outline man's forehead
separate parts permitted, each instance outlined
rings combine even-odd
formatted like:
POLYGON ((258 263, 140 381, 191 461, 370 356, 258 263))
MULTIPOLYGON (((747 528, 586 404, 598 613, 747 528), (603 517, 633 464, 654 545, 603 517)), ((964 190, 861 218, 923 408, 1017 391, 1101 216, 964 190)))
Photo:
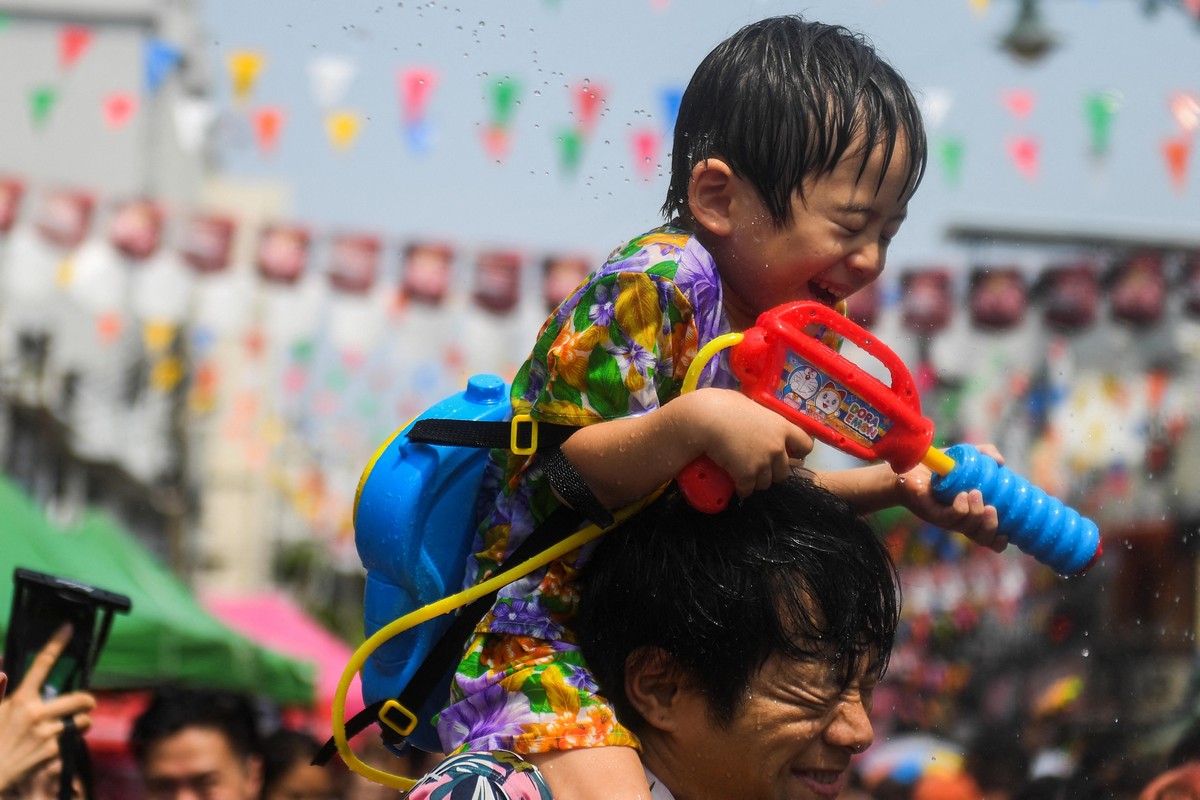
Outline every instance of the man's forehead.
POLYGON ((154 743, 147 749, 146 762, 148 769, 156 767, 165 769, 170 766, 179 767, 186 765, 226 764, 231 760, 240 762, 248 755, 236 753, 227 736, 217 728, 198 726, 185 728, 154 743))

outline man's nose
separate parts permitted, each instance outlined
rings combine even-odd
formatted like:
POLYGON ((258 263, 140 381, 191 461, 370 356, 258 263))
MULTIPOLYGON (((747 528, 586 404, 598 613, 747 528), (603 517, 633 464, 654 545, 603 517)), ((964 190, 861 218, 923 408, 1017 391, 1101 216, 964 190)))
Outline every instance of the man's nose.
POLYGON ((840 701, 826 732, 826 738, 830 744, 847 748, 856 753, 864 751, 872 744, 874 736, 873 727, 868 713, 860 698, 856 698, 840 701))

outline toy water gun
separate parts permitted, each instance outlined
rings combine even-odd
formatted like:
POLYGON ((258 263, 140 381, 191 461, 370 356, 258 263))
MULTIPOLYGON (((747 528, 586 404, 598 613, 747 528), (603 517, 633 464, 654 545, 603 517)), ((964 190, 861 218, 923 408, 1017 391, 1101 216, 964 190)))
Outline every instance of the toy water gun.
MULTIPOLYGON (((730 347, 729 365, 748 397, 786 417, 817 439, 863 460, 884 460, 899 474, 924 464, 935 474, 930 486, 938 500, 949 504, 960 492, 978 488, 998 513, 999 532, 1018 548, 1064 575, 1084 573, 1102 554, 1098 525, 969 445, 956 445, 943 451, 931 446, 934 434, 933 422, 921 415, 919 398, 912 377, 898 356, 867 331, 834 310, 815 302, 795 302, 767 311, 746 331, 716 338, 698 353, 685 381, 684 392, 693 389, 703 368, 719 350, 730 347), (891 381, 889 386, 847 359, 812 332, 823 329, 849 340, 888 369, 891 381)), ((677 480, 684 495, 698 509, 712 513, 724 507, 735 492, 731 477, 705 455, 688 466, 677 480)))

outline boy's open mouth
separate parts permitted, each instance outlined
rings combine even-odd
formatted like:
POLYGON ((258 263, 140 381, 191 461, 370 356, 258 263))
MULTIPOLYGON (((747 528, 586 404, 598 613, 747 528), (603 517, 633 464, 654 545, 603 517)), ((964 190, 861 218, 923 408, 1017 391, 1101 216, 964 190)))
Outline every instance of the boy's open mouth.
POLYGON ((850 293, 843 288, 814 279, 808 282, 808 288, 813 299, 827 306, 833 307, 850 293))

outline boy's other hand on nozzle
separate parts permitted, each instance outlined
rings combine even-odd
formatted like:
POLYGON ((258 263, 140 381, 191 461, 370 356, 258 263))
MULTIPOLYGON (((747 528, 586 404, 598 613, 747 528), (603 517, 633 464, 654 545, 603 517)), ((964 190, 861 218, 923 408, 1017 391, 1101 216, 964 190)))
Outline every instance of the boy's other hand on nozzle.
MULTIPOLYGON (((960 533, 975 543, 999 553, 1007 548, 1008 538, 998 532, 998 516, 995 507, 986 504, 979 489, 959 493, 950 505, 944 504, 933 495, 931 484, 933 473, 926 467, 922 465, 896 478, 901 504, 925 521, 944 529, 960 533)), ((978 445, 980 452, 994 459, 1002 466, 1004 458, 993 444, 978 445)))

